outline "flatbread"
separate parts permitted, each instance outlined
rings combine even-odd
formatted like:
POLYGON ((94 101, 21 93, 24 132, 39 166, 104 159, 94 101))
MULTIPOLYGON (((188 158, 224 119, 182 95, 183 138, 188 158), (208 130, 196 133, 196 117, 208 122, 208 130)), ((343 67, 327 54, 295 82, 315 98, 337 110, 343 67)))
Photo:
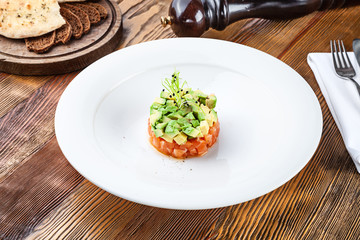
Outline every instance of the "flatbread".
POLYGON ((46 34, 59 28, 66 23, 60 14, 60 7, 57 0, 0 0, 0 35, 10 38, 20 39, 23 38, 35 37, 46 34))

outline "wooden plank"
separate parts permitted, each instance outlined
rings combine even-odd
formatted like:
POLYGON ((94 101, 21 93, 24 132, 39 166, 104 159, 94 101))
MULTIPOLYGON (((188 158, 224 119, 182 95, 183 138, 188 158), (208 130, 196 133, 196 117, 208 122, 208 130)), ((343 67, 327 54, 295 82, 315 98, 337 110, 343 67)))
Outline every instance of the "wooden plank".
POLYGON ((32 229, 48 215, 54 208, 61 203, 84 178, 75 170, 71 166, 62 154, 54 136, 49 143, 40 151, 33 155, 26 163, 22 165, 10 176, 0 183, 0 194, 1 198, 0 211, 0 239, 22 239, 32 232, 32 229))
POLYGON ((53 77, 47 76, 37 78, 20 76, 10 75, 4 74, 0 76, 0 118, 21 102, 29 97, 39 88, 47 81, 53 77))
POLYGON ((67 75, 54 77, 31 95, 31 97, 19 104, 4 116, 0 118, 0 183, 8 175, 15 170, 17 166, 21 165, 27 158, 38 150, 50 139, 54 136, 54 117, 57 103, 63 91, 76 74, 71 74, 67 75))
POLYGON ((175 37, 170 28, 163 28, 160 22, 160 17, 163 15, 167 15, 168 10, 171 0, 157 1, 153 1, 136 0, 132 1, 122 1, 119 5, 121 10, 123 14, 123 28, 126 35, 121 43, 120 48, 147 41, 164 38, 175 37))
POLYGON ((184 211, 163 209, 150 207, 134 203, 114 196, 104 191, 87 181, 84 181, 71 195, 40 224, 34 230, 32 234, 28 236, 28 239, 113 239, 172 239, 175 235, 180 239, 196 238, 203 235, 204 233, 221 213, 222 209, 196 211, 184 211))
POLYGON ((305 32, 312 27, 312 24, 318 20, 324 13, 317 12, 298 19, 290 20, 274 21, 263 19, 248 19, 237 22, 229 26, 223 31, 210 30, 203 35, 203 37, 225 40, 235 42, 249 46, 265 52, 275 57, 279 57, 288 47, 294 41, 296 41, 297 37, 305 32))

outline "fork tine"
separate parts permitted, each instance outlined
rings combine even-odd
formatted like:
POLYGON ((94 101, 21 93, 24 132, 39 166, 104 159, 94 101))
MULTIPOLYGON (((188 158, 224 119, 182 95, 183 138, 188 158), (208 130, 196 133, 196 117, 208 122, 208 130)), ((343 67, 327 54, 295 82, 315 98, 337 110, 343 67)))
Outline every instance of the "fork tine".
MULTIPOLYGON (((345 48, 342 40, 341 39, 341 43, 344 54, 345 53, 347 60, 347 65, 352 68, 353 68, 353 67, 350 60, 347 52, 345 48)), ((345 63, 345 58, 344 61, 345 63)))
POLYGON ((334 44, 334 48, 336 55, 338 63, 339 68, 343 68, 344 67, 340 59, 339 52, 337 48, 336 41, 336 40, 333 41, 334 44))
POLYGON ((342 61, 342 64, 344 68, 348 67, 348 65, 346 61, 344 56, 344 52, 346 52, 346 51, 343 47, 343 50, 340 44, 340 40, 336 41, 338 42, 338 46, 342 61))
POLYGON ((331 54, 332 52, 333 63, 336 69, 337 68, 338 68, 337 62, 336 62, 334 49, 333 44, 333 40, 330 40, 331 54))
POLYGON ((334 53, 333 47, 332 40, 330 40, 330 44, 331 52, 333 60, 333 62, 336 68, 336 63, 334 53))
POLYGON ((337 41, 333 40, 334 54, 336 57, 337 62, 337 66, 338 68, 342 68, 342 64, 340 59, 338 50, 337 49, 336 42, 337 41))

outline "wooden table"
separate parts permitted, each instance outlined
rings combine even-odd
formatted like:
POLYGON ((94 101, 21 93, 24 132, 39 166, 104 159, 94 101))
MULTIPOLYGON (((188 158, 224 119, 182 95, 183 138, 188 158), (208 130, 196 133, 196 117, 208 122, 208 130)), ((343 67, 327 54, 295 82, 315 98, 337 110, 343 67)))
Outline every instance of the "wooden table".
MULTIPOLYGON (((229 207, 209 210, 193 211, 168 210, 145 206, 116 197, 97 187, 82 177, 69 163, 63 155, 58 145, 54 131, 54 114, 59 99, 62 93, 78 72, 57 76, 27 77, 0 73, 0 239, 189 239, 358 239, 360 235, 360 177, 349 155, 317 83, 306 61, 308 52, 329 51, 329 39, 343 39, 347 48, 351 49, 352 38, 360 37, 360 6, 321 12, 317 12, 302 18, 290 21, 274 21, 259 19, 250 19, 241 21, 232 25, 222 32, 212 31, 206 33, 201 37, 221 39, 247 45, 268 53, 286 63, 299 72, 310 85, 316 94, 322 107, 324 124, 323 133, 319 147, 313 157, 302 171, 286 184, 268 194, 248 202, 229 207)), ((146 0, 123 0, 118 3, 123 14, 124 34, 119 49, 142 42, 156 39, 176 37, 169 28, 164 29, 159 23, 159 17, 166 14, 170 1, 146 0)))

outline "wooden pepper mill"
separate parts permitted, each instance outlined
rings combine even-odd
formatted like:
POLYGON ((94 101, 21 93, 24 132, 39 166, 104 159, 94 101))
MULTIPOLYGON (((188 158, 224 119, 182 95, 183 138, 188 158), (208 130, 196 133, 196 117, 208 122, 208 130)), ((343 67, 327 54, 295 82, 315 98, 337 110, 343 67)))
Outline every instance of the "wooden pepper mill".
POLYGON ((169 9, 169 16, 160 18, 163 26, 170 25, 177 36, 183 37, 188 36, 196 37, 201 35, 210 28, 221 30, 232 23, 242 19, 249 18, 284 19, 288 19, 301 17, 318 10, 322 10, 339 7, 343 6, 347 0, 173 0, 169 9))

